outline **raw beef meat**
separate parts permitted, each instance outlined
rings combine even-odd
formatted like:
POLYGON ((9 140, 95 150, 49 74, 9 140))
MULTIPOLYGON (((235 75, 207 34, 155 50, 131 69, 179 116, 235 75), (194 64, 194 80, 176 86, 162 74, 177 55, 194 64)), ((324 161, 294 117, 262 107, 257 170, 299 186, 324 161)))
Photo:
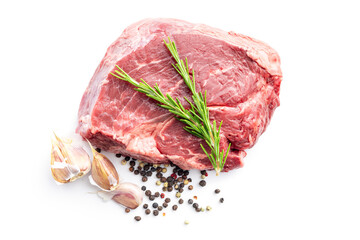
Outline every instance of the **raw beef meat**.
POLYGON ((279 92, 282 76, 279 57, 275 50, 262 42, 243 35, 224 31, 201 24, 196 24, 174 19, 145 19, 128 27, 116 41, 109 47, 105 56, 96 70, 83 96, 78 114, 79 123, 77 131, 94 145, 104 150, 116 153, 120 153, 151 163, 173 163, 184 169, 212 169, 212 165, 200 147, 200 143, 206 144, 200 139, 186 132, 183 128, 183 124, 175 119, 173 115, 166 110, 158 106, 157 102, 134 90, 132 85, 116 78, 108 73, 114 72, 116 63, 137 81, 143 78, 151 87, 157 83, 162 91, 180 99, 184 105, 188 106, 182 97, 191 98, 190 92, 179 75, 171 65, 174 61, 163 41, 169 36, 176 44, 181 59, 188 59, 190 69, 195 69, 196 85, 197 91, 207 91, 210 117, 218 122, 223 121, 221 136, 221 147, 225 150, 231 141, 231 149, 224 170, 228 171, 242 166, 246 154, 244 150, 252 147, 268 125, 275 109, 279 104, 279 92))

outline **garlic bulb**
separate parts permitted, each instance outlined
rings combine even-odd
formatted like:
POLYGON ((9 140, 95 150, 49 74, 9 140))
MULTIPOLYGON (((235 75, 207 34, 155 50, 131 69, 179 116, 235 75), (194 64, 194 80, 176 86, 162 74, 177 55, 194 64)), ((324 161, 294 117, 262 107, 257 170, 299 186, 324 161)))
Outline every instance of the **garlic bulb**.
POLYGON ((71 182, 87 174, 90 170, 91 166, 90 157, 84 149, 80 147, 76 147, 71 145, 71 141, 62 141, 54 132, 55 139, 52 139, 51 162, 51 169, 52 175, 55 180, 60 183, 66 183, 71 182))
POLYGON ((101 188, 108 191, 112 191, 118 187, 119 183, 119 176, 116 170, 116 169, 112 163, 107 157, 102 154, 97 152, 92 146, 89 141, 89 144, 93 154, 92 168, 91 175, 92 173, 92 178, 97 185, 101 188))
POLYGON ((114 195, 112 198, 113 200, 122 205, 129 208, 134 209, 141 205, 143 198, 143 193, 140 188, 140 187, 132 183, 125 182, 120 184, 119 185, 114 191, 114 195))

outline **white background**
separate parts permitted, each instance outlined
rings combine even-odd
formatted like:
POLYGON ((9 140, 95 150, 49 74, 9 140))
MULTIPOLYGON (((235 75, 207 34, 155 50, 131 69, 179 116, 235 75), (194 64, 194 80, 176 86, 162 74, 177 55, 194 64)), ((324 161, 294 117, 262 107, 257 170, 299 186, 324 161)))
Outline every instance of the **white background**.
MULTIPOLYGON (((360 126, 359 62, 360 51, 359 8, 354 1, 202 1, 52 1, 0 1, 0 40, 1 172, 0 239, 175 239, 319 239, 360 239, 360 126), (280 97, 281 105, 276 111, 270 125, 253 149, 249 150, 243 168, 216 177, 211 172, 205 189, 198 188, 199 173, 195 170, 191 172, 200 203, 214 207, 212 212, 196 213, 188 206, 180 206, 176 213, 167 208, 167 216, 144 216, 142 208, 126 214, 121 206, 111 202, 104 202, 94 194, 95 188, 88 183, 87 177, 67 185, 57 186, 50 175, 50 138, 53 130, 63 137, 71 136, 76 126, 77 109, 84 90, 107 48, 128 25, 147 17, 171 17, 242 33, 266 42, 278 51, 282 61, 283 79, 280 97), (213 191, 218 186, 226 202, 220 205, 213 191), (142 215, 142 221, 134 222, 134 215, 142 215), (190 225, 184 225, 184 220, 189 220, 190 225)), ((133 177, 126 169, 119 167, 119 173, 125 180, 140 183, 138 177, 133 177)), ((118 165, 118 160, 111 154, 104 153, 118 165)), ((154 189, 152 180, 147 185, 154 189)))

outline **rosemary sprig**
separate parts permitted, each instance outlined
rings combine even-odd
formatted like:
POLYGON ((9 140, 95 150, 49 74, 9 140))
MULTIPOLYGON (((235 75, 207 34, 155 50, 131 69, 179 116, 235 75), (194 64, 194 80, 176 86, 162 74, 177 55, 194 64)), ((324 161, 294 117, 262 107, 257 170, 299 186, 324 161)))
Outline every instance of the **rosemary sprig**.
POLYGON ((215 119, 211 125, 209 117, 209 109, 206 102, 206 90, 204 95, 200 92, 196 92, 194 69, 192 72, 192 78, 190 75, 187 58, 185 58, 185 62, 179 58, 175 43, 169 37, 169 44, 164 40, 165 44, 172 55, 176 62, 173 66, 177 72, 181 75, 185 83, 191 91, 193 103, 188 99, 184 97, 186 101, 190 104, 190 109, 185 109, 177 97, 175 100, 168 94, 164 95, 159 88, 157 82, 153 88, 146 83, 143 79, 139 82, 130 77, 126 72, 117 65, 118 70, 115 70, 115 73, 110 73, 114 76, 120 79, 128 82, 135 86, 135 91, 136 90, 145 94, 149 97, 161 103, 158 105, 168 110, 172 113, 176 115, 178 120, 186 124, 184 128, 186 131, 200 138, 205 140, 211 151, 209 154, 201 143, 200 145, 212 164, 216 172, 216 176, 223 169, 230 149, 231 144, 230 143, 225 155, 224 150, 220 151, 220 131, 222 123, 221 121, 218 128, 215 119))

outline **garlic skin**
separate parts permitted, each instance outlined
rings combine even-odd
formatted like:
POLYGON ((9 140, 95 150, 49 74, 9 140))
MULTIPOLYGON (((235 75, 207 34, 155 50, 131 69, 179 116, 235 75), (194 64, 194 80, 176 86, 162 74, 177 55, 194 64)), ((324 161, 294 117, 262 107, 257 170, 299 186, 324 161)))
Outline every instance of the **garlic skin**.
POLYGON ((112 198, 113 200, 122 205, 131 209, 134 209, 138 207, 142 203, 143 199, 143 193, 139 186, 136 185, 132 183, 126 182, 122 183, 120 183, 118 187, 114 192, 114 196, 112 198))
POLYGON ((91 170, 92 178, 97 185, 102 189, 104 190, 111 191, 115 190, 118 186, 120 181, 119 182, 119 177, 118 173, 116 169, 112 163, 107 157, 102 154, 97 152, 92 146, 89 141, 88 141, 91 148, 93 154, 93 158, 91 170))
POLYGON ((91 165, 90 157, 84 149, 80 147, 76 147, 71 145, 71 141, 62 141, 54 132, 54 139, 52 139, 51 160, 51 169, 52 175, 55 180, 60 183, 66 183, 74 181, 79 178, 85 175, 90 171, 91 165))

